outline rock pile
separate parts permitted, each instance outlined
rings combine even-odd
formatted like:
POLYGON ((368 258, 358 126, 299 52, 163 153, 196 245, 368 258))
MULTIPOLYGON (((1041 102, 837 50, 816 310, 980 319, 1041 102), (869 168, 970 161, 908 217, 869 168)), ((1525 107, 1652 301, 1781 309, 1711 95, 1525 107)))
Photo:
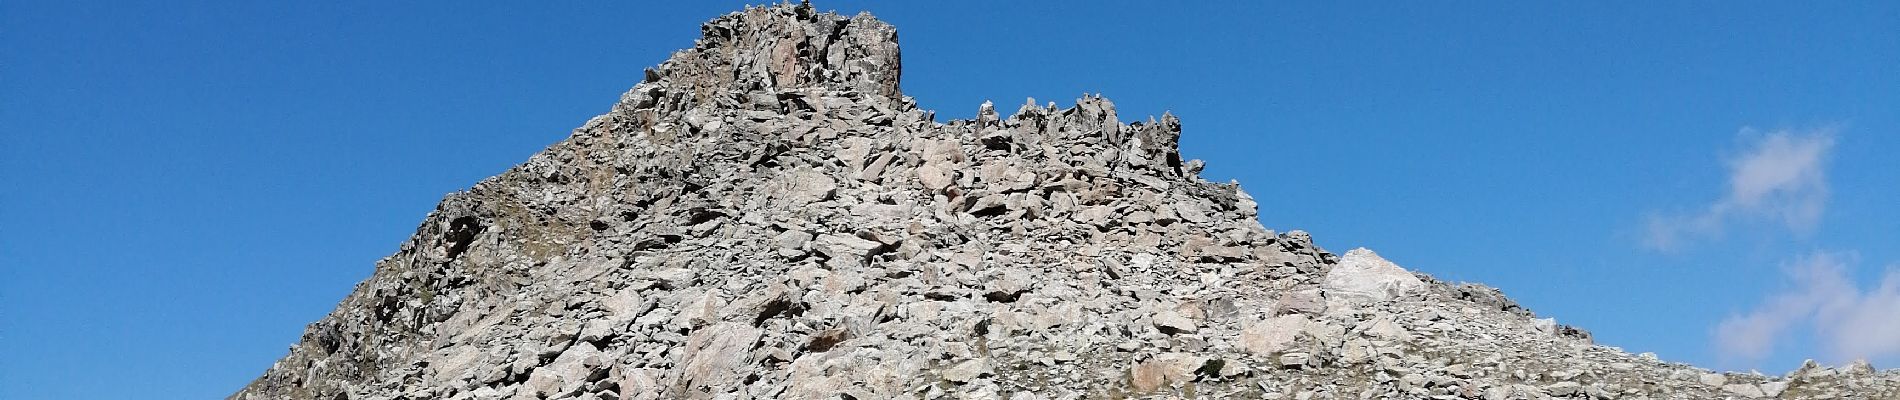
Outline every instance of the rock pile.
POLYGON ((525 163, 445 199, 412 236, 329 315, 311 325, 290 352, 234 399, 1010 398, 1525 399, 1560 398, 1895 398, 1897 375, 1860 365, 1835 370, 1812 365, 1785 376, 1713 373, 1591 344, 1587 333, 1537 318, 1490 287, 1446 283, 1407 271, 1362 248, 1337 256, 1316 246, 1306 233, 1268 231, 1257 222, 1255 202, 1236 185, 1201 181, 1199 161, 1183 159, 1176 146, 1182 125, 1171 115, 1124 124, 1109 100, 1090 95, 1065 108, 1028 102, 1005 118, 986 102, 975 119, 941 123, 898 90, 900 61, 894 28, 867 15, 845 17, 798 4, 746 9, 706 23, 697 44, 654 69, 613 107, 525 163))

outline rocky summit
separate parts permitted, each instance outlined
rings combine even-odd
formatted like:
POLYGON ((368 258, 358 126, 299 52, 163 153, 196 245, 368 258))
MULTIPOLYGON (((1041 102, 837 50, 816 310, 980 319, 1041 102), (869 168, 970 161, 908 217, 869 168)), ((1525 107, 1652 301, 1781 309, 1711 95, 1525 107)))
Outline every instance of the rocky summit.
POLYGON ((1259 224, 1254 198, 1237 185, 1200 180, 1201 163, 1178 153, 1181 122, 1169 115, 1125 122, 1108 99, 1086 95, 1067 107, 1029 102, 1004 115, 986 102, 973 120, 941 122, 900 91, 901 61, 895 29, 865 13, 849 17, 790 4, 746 9, 703 24, 701 40, 653 69, 608 112, 511 170, 446 197, 409 239, 331 313, 308 327, 289 353, 232 399, 794 399, 991 398, 1537 399, 1900 398, 1900 373, 1876 371, 1864 363, 1830 369, 1812 364, 1784 375, 1712 372, 1593 344, 1585 331, 1538 318, 1491 287, 1443 282, 1402 268, 1363 248, 1336 254, 1320 248, 1305 231, 1272 231, 1259 224))

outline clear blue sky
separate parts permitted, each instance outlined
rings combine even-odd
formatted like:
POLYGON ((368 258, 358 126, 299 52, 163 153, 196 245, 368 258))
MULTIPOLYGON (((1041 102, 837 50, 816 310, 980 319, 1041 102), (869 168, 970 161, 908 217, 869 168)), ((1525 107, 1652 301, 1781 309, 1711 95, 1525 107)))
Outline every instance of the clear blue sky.
MULTIPOLYGON (((1334 252, 1364 245, 1415 271, 1498 286, 1541 314, 1594 331, 1602 343, 1711 367, 1785 372, 1803 359, 1871 355, 1879 366, 1900 366, 1900 329, 1877 322, 1900 320, 1900 277, 1886 290, 1876 285, 1900 264, 1900 2, 1830 2, 1817 7, 1735 2, 1389 3, 1326 4, 1071 2, 895 3, 820 1, 818 8, 873 12, 901 29, 906 92, 947 117, 968 117, 984 99, 1013 107, 1027 97, 1068 104, 1083 93, 1103 93, 1120 105, 1125 120, 1170 110, 1184 119, 1184 154, 1208 161, 1207 179, 1237 179, 1258 199, 1268 228, 1307 230, 1334 252)), ((702 21, 741 7, 742 2, 388 5, 381 2, 235 2, 195 5, 25 0, 0 2, 0 284, 0 398, 212 398, 227 395, 263 371, 407 236, 441 196, 509 168, 603 110, 672 50, 690 46, 702 21)))

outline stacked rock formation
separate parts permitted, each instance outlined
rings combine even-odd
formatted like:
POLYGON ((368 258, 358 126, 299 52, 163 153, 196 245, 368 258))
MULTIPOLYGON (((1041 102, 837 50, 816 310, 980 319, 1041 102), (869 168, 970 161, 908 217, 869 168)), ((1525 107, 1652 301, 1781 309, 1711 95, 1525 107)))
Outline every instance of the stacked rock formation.
POLYGON ((1170 115, 1124 124, 1110 101, 1090 95, 1065 108, 1028 102, 1006 117, 985 103, 975 119, 941 123, 899 91, 900 58, 894 28, 867 15, 845 17, 798 4, 747 9, 706 23, 701 41, 652 70, 613 107, 525 163, 445 199, 409 240, 261 377, 232 397, 238 399, 323 399, 993 398, 1040 399, 1180 397, 1299 399, 1439 398, 1896 398, 1896 375, 1859 365, 1838 370, 1811 366, 1785 376, 1714 373, 1592 344, 1584 332, 1537 318, 1490 287, 1446 283, 1407 271, 1362 248, 1339 256, 1321 249, 1302 231, 1276 233, 1258 224, 1254 200, 1237 186, 1198 179, 1201 162, 1183 159, 1176 146, 1182 124, 1170 115))

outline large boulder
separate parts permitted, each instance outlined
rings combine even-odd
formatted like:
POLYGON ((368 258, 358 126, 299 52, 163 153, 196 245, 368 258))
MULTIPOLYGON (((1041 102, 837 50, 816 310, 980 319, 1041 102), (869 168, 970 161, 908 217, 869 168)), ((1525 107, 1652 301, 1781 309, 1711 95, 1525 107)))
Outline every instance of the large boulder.
POLYGON ((1322 278, 1321 287, 1331 304, 1338 304, 1347 306, 1372 302, 1383 302, 1424 289, 1426 284, 1411 272, 1383 258, 1367 248, 1356 248, 1343 255, 1337 264, 1322 278))

